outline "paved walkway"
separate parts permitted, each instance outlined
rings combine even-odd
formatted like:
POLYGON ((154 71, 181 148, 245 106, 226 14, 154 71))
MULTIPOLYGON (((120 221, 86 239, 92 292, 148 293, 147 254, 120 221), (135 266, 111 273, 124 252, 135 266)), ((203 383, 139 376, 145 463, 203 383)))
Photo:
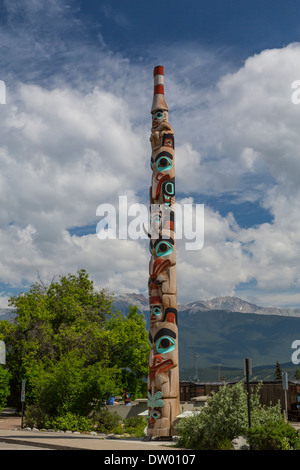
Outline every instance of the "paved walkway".
POLYGON ((140 439, 111 439, 104 436, 95 436, 87 434, 80 434, 61 432, 38 431, 21 429, 21 418, 17 416, 12 416, 8 413, 3 412, 0 416, 0 441, 5 442, 12 442, 24 445, 32 445, 51 449, 66 450, 95 450, 116 451, 144 450, 151 451, 165 451, 172 452, 172 450, 176 452, 178 449, 174 448, 174 443, 170 441, 158 441, 152 440, 147 442, 140 439))
MULTIPOLYGON (((169 455, 184 450, 188 454, 194 453, 184 449, 177 449, 172 441, 160 441, 152 440, 147 442, 140 439, 111 439, 104 436, 95 436, 87 434, 80 434, 61 432, 38 431, 21 429, 21 417, 12 415, 11 410, 3 410, 0 416, 0 442, 15 443, 15 444, 33 446, 43 448, 61 450, 97 450, 106 451, 105 455, 111 452, 120 451, 127 455, 131 453, 127 451, 147 451, 148 455, 150 450, 152 454, 158 452, 167 452, 169 455)), ((291 423, 296 429, 300 429, 300 423, 291 423)))

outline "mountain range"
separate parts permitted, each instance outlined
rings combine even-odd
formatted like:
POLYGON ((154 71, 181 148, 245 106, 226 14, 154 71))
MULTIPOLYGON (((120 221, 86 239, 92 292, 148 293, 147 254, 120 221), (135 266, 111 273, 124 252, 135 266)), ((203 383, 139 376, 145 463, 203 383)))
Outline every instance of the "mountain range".
MULTIPOLYGON (((179 349, 180 380, 187 380, 199 373, 203 377, 216 377, 218 365, 222 364, 222 376, 227 369, 230 379, 243 375, 243 361, 246 357, 252 359, 253 370, 261 371, 257 374, 257 378, 265 378, 267 373, 275 369, 277 361, 285 366, 285 370, 295 370, 300 367, 291 363, 291 356, 294 351, 291 347, 293 341, 300 340, 300 309, 282 309, 274 307, 261 307, 235 297, 218 297, 208 301, 197 301, 178 305, 179 349)), ((135 305, 145 318, 147 328, 149 331, 149 301, 143 294, 129 294, 114 296, 114 307, 125 315, 128 313, 130 305, 135 305)), ((12 320, 13 312, 9 309, 2 309, 0 311, 0 320, 12 320)))
MULTIPOLYGON (((224 297, 217 297, 207 301, 201 300, 189 303, 181 304, 178 305, 178 311, 184 311, 188 310, 192 313, 203 311, 220 310, 233 312, 250 313, 266 315, 275 315, 296 317, 300 317, 300 309, 293 309, 273 307, 261 307, 238 298, 236 297, 226 296, 224 297)), ((149 301, 143 294, 128 294, 119 295, 115 297, 115 306, 122 309, 123 304, 134 305, 138 306, 139 310, 143 312, 149 311, 149 301)))
MULTIPOLYGON (((220 363, 224 372, 225 368, 239 370, 243 377, 243 361, 246 357, 252 359, 253 369, 260 369, 259 378, 264 377, 264 370, 275 369, 277 361, 292 370, 298 369, 291 361, 291 356, 294 351, 291 347, 294 340, 300 339, 300 309, 283 309, 271 307, 260 307, 256 305, 234 297, 220 297, 207 301, 199 301, 178 305, 179 349, 180 371, 181 381, 193 375, 195 370, 213 369, 220 363)), ((126 315, 130 305, 136 305, 144 315, 149 329, 149 307, 148 300, 142 294, 123 294, 115 297, 114 307, 126 315)))

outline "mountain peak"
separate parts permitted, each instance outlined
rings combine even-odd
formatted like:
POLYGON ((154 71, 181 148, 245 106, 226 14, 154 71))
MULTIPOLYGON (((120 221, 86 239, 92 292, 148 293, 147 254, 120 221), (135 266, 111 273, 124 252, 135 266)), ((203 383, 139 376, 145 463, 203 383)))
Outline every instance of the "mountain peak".
POLYGON ((217 297, 205 302, 204 303, 212 309, 223 310, 248 313, 255 313, 262 308, 254 304, 248 302, 236 297, 226 296, 222 297, 217 297))
MULTIPOLYGON (((200 300, 179 305, 178 306, 178 311, 184 311, 188 310, 192 313, 203 311, 216 310, 221 310, 230 312, 251 313, 266 315, 275 315, 300 317, 300 309, 292 309, 272 307, 267 307, 257 306, 257 305, 233 296, 224 296, 222 297, 217 297, 210 300, 200 300)), ((149 300, 143 294, 131 293, 126 293, 115 297, 115 306, 120 310, 124 310, 125 304, 130 305, 135 305, 143 312, 149 311, 149 300)))

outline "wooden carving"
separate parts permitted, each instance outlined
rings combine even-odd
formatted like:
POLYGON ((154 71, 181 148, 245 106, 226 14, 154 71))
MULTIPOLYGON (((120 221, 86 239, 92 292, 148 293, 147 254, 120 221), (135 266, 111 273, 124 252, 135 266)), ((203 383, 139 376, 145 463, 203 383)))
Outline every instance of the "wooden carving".
POLYGON ((150 190, 150 220, 151 226, 150 235, 149 290, 150 322, 149 340, 151 348, 149 359, 148 394, 148 421, 147 432, 148 436, 169 437, 175 434, 173 426, 174 420, 180 412, 178 350, 177 299, 176 264, 175 211, 175 157, 174 132, 168 121, 168 108, 166 104, 164 93, 164 70, 162 66, 156 66, 154 70, 154 94, 151 112, 152 116, 152 124, 150 140, 152 151, 151 157, 152 183, 150 190))

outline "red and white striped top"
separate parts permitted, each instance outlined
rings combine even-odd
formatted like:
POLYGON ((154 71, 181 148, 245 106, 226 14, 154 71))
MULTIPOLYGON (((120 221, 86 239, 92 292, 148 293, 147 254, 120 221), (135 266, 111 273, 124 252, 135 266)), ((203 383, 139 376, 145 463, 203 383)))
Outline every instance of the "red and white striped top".
POLYGON ((160 65, 159 65, 154 68, 153 74, 154 80, 154 91, 153 102, 152 106, 151 113, 155 112, 157 109, 168 110, 165 99, 164 94, 164 67, 160 65))
POLYGON ((157 94, 164 94, 164 70, 163 66, 156 66, 154 69, 153 75, 154 77, 154 95, 157 94))

